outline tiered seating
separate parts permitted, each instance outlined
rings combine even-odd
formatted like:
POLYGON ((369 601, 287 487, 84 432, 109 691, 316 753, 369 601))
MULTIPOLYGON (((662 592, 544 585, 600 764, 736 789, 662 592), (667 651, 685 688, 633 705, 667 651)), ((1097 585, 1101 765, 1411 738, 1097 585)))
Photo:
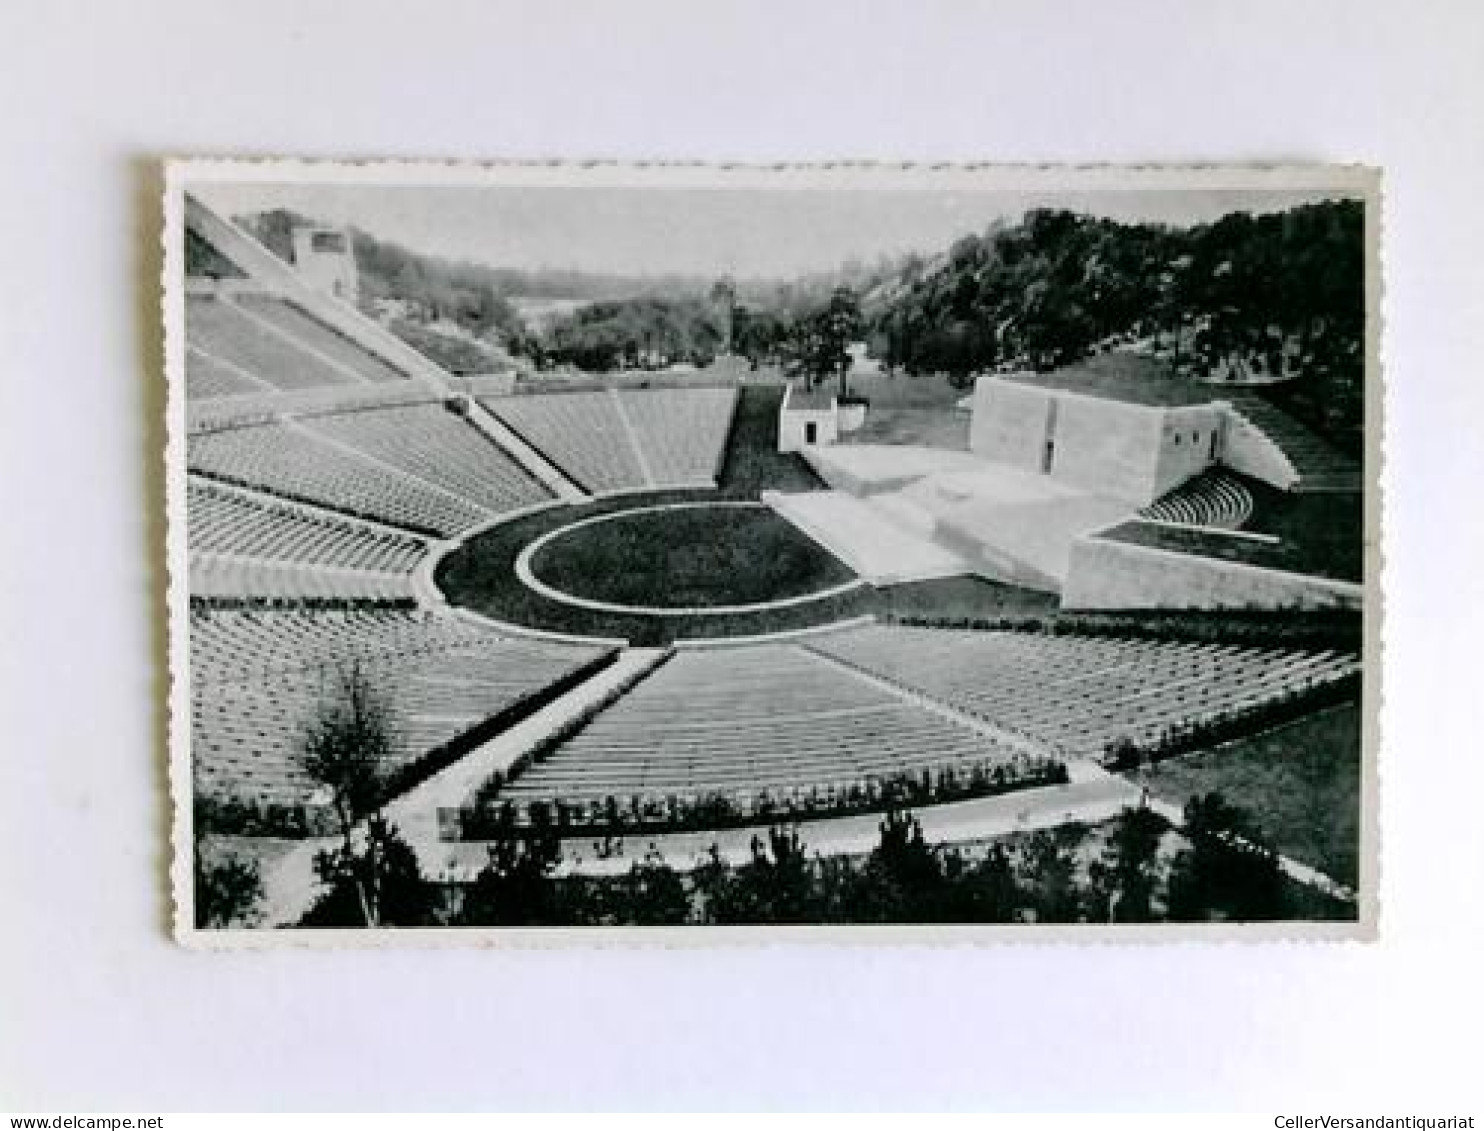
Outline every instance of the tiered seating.
POLYGON ((1100 757, 1116 742, 1151 743, 1173 726, 1213 720, 1288 693, 1345 678, 1359 669, 1356 657, 1342 654, 1086 636, 948 630, 891 626, 872 626, 819 638, 810 648, 1074 756, 1100 757))
POLYGON ((193 599, 218 600, 265 600, 278 602, 324 601, 373 601, 412 600, 414 592, 409 574, 329 567, 205 552, 192 552, 190 562, 190 592, 193 599))
POLYGON ((1220 468, 1212 468, 1188 480, 1141 511, 1142 517, 1164 522, 1224 529, 1239 529, 1249 520, 1254 507, 1254 500, 1246 485, 1235 475, 1220 468))
POLYGON ((713 485, 727 440, 737 396, 735 389, 699 388, 666 390, 622 390, 617 393, 644 454, 654 482, 660 485, 713 485))
POLYGON ((409 654, 421 648, 454 646, 476 642, 489 636, 487 630, 469 622, 418 612, 360 609, 330 612, 291 611, 249 612, 210 610, 193 612, 191 624, 191 658, 193 683, 249 682, 254 678, 326 666, 356 658, 409 654))
POLYGON ((490 398, 480 402, 581 485, 593 493, 643 489, 647 483, 613 393, 601 391, 490 398))
POLYGON ((404 380, 406 375, 346 337, 313 317, 296 305, 272 295, 240 295, 236 301, 245 309, 269 322, 320 354, 329 358, 354 371, 367 381, 380 382, 404 380))
POLYGON ((187 385, 187 398, 193 400, 261 393, 269 387, 191 346, 187 352, 186 365, 187 385))
POLYGON ((187 433, 217 431, 278 418, 329 414, 410 404, 438 404, 442 398, 436 391, 419 380, 410 379, 397 383, 361 383, 319 387, 287 393, 264 386, 256 393, 213 399, 187 401, 187 433))
POLYGON ((549 500, 551 494, 515 461, 471 425, 436 404, 320 416, 301 420, 302 425, 457 494, 494 513, 503 513, 549 500))
POLYGON ((231 481, 415 530, 447 537, 479 522, 487 515, 475 505, 409 475, 401 475, 370 460, 363 459, 286 424, 275 423, 189 436, 188 464, 191 469, 231 481))
POLYGON ((410 573, 427 548, 419 538, 339 518, 329 512, 313 512, 283 504, 192 476, 188 481, 187 508, 191 551, 237 554, 296 563, 392 573, 410 573))
POLYGON ((267 384, 286 390, 347 383, 355 379, 352 374, 281 337, 252 319, 228 299, 197 295, 187 296, 186 332, 188 343, 198 351, 243 370, 267 384))
POLYGON ((307 729, 342 687, 343 674, 355 665, 386 709, 393 744, 388 773, 404 767, 510 705, 600 657, 600 648, 500 636, 461 620, 422 613, 365 609, 343 612, 246 612, 214 610, 193 614, 191 628, 193 680, 192 749, 198 790, 218 797, 288 806, 313 804, 314 784, 301 773, 296 761, 307 729))
POLYGON ((678 654, 546 758, 510 782, 501 794, 519 803, 541 800, 574 801, 769 792, 780 794, 817 787, 843 787, 923 769, 1015 760, 1014 750, 795 646, 772 645, 678 654))

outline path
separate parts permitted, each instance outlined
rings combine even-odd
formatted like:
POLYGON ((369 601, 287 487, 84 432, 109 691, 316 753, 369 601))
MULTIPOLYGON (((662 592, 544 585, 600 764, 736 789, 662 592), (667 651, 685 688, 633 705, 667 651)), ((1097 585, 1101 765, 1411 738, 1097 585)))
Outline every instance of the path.
MULTIPOLYGON (((1139 800, 1140 789, 1109 774, 1102 779, 1014 792, 986 798, 912 809, 928 842, 967 844, 988 838, 1054 827, 1073 821, 1092 823, 1108 820, 1139 800)), ((652 850, 677 869, 689 868, 708 854, 713 843, 724 860, 735 866, 750 860, 753 837, 766 834, 765 827, 754 826, 731 830, 624 837, 624 855, 601 859, 594 855, 592 836, 564 841, 564 863, 559 874, 606 875, 622 874, 652 850)), ((882 813, 800 822, 799 834, 810 855, 857 855, 869 852, 879 843, 882 813)), ((487 861, 487 851, 481 843, 445 844, 445 867, 439 874, 448 879, 471 879, 487 861)))
POLYGON ((618 418, 629 442, 644 483, 647 490, 655 489, 658 485, 643 444, 617 388, 609 388, 609 393, 618 418))
MULTIPOLYGON (((608 667, 392 801, 385 809, 389 820, 416 854, 425 876, 447 875, 449 854, 466 846, 440 839, 439 810, 460 809, 495 772, 506 773, 514 762, 544 738, 643 678, 669 654, 667 649, 627 649, 608 667)), ((313 865, 314 855, 337 842, 335 837, 307 841, 287 855, 264 877, 266 922, 276 926, 295 922, 312 903, 317 886, 313 865)), ((481 848, 477 856, 481 867, 486 856, 481 848)))

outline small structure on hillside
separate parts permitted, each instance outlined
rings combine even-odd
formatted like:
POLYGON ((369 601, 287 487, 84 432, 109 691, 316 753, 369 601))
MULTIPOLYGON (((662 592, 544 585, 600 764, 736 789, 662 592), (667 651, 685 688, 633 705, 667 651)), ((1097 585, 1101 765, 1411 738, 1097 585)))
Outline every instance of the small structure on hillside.
POLYGON ((778 452, 795 452, 821 445, 834 444, 839 439, 840 427, 838 399, 833 392, 823 388, 808 390, 792 384, 786 386, 779 410, 778 452))
POLYGON ((321 225, 306 225, 293 231, 294 265, 307 284, 321 293, 354 305, 358 299, 358 275, 351 236, 349 230, 321 225))

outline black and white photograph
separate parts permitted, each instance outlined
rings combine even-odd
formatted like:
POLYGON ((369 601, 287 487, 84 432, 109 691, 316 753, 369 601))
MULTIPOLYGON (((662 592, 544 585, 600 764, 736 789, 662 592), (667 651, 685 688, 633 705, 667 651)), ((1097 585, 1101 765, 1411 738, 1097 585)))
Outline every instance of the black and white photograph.
POLYGON ((1375 722, 1378 178, 1364 167, 979 168, 337 164, 200 160, 171 164, 166 197, 164 308, 169 394, 171 737, 177 937, 204 946, 376 936, 611 937, 767 938, 786 926, 868 941, 879 928, 958 938, 1371 938, 1376 916, 1375 722))

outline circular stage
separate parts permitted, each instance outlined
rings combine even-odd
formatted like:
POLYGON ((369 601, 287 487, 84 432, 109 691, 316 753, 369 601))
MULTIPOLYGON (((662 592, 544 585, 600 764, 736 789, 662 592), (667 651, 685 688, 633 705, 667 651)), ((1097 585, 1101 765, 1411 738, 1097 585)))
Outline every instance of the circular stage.
POLYGON ((851 569, 782 517, 759 502, 717 499, 713 492, 694 491, 611 497, 571 506, 556 506, 494 525, 450 549, 436 564, 433 579, 447 601, 500 622, 559 634, 621 638, 635 644, 663 643, 678 639, 764 635, 847 619, 871 610, 871 590, 851 569))

